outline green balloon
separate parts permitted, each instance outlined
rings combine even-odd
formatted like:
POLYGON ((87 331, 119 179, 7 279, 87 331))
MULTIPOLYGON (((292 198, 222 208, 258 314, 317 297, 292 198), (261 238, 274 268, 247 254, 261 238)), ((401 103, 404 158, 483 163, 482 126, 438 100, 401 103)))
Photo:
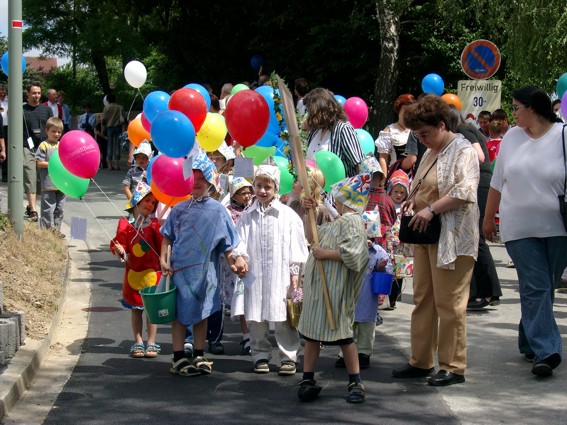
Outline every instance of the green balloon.
POLYGON ((231 91, 231 95, 233 95, 238 92, 244 90, 250 90, 250 88, 246 85, 242 83, 235 85, 231 91))
POLYGON ((88 189, 90 179, 78 177, 72 174, 65 168, 61 162, 58 151, 55 151, 51 156, 48 163, 48 171, 50 179, 57 188, 59 190, 69 196, 78 198, 82 198, 88 189))
POLYGON ((266 147, 257 146, 253 145, 254 146, 247 147, 243 152, 245 157, 253 159, 253 163, 257 166, 261 164, 267 157, 275 155, 276 147, 274 146, 268 148, 266 147))
POLYGON ((274 160, 278 166, 279 167, 285 167, 287 170, 289 162, 288 159, 277 155, 275 157, 274 155, 274 160))
POLYGON ((344 179, 346 175, 344 165, 337 155, 328 151, 318 151, 315 155, 317 165, 325 177, 325 182, 324 191, 329 192, 332 185, 344 179))
POLYGON ((287 166, 281 166, 277 165, 280 171, 280 187, 278 193, 281 195, 287 194, 291 192, 293 188, 294 179, 289 170, 287 166))

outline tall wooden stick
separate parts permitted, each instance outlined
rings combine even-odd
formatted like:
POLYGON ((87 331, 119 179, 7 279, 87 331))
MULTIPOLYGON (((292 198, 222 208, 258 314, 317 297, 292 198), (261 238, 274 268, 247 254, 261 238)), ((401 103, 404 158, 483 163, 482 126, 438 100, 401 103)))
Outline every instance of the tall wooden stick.
MULTIPOLYGON (((311 197, 310 185, 308 180, 302 146, 298 128, 293 100, 291 93, 281 78, 277 75, 278 86, 282 102, 283 110, 286 119, 290 145, 293 155, 293 161, 298 177, 307 197, 311 197)), ((322 261, 316 260, 320 276, 326 313, 331 330, 335 329, 334 321, 327 286, 327 284, 322 261)), ((313 209, 308 209, 309 223, 314 239, 314 246, 318 247, 319 243, 316 226, 315 218, 313 209)))

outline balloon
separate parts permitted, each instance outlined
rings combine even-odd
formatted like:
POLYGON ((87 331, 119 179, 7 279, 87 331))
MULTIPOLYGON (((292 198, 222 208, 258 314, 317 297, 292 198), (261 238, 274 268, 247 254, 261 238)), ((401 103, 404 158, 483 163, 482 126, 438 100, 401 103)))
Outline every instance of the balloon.
POLYGON ((65 169, 75 176, 88 179, 95 176, 98 170, 100 162, 100 150, 94 138, 86 132, 78 130, 72 130, 63 135, 59 144, 59 158, 65 169))
POLYGON ((241 84, 236 84, 231 91, 231 95, 233 95, 240 91, 245 90, 249 90, 249 88, 247 85, 240 83, 241 84))
POLYGON ((148 121, 143 112, 140 115, 143 128, 149 133, 151 129, 151 123, 148 121))
MULTIPOLYGON (((274 100, 274 89, 270 86, 260 86, 255 91, 261 94, 266 101, 268 105, 270 116, 267 132, 278 135, 281 131, 280 125, 275 113, 274 100)), ((284 130, 286 127, 285 118, 283 115, 283 106, 281 110, 283 120, 284 130)), ((275 91, 279 94, 279 89, 275 91)))
POLYGON ((203 97, 206 103, 207 111, 209 111, 211 106, 211 100, 209 92, 201 85, 195 83, 190 83, 183 87, 193 89, 200 93, 203 97))
POLYGON ((168 105, 169 109, 179 111, 188 117, 193 125, 196 132, 198 132, 206 119, 207 113, 206 101, 203 98, 196 90, 188 88, 183 88, 174 92, 169 100, 168 105))
POLYGON ((145 99, 143 105, 143 111, 145 116, 150 123, 152 123, 156 116, 160 113, 168 110, 168 104, 170 97, 170 95, 162 91, 155 91, 148 94, 145 99))
POLYGON ((442 96, 444 89, 444 82, 442 78, 437 74, 432 73, 425 76, 422 81, 422 89, 424 93, 429 94, 434 94, 438 96, 442 96))
POLYGON ((493 173, 494 171, 494 169, 496 164, 497 158, 496 158, 492 161, 491 165, 491 169, 493 173))
POLYGON ((151 128, 151 138, 158 150, 168 156, 174 158, 180 158, 188 154, 194 146, 195 138, 195 131, 192 123, 183 113, 173 110, 168 110, 161 113, 153 120, 151 128))
POLYGON ((335 100, 339 103, 339 104, 344 106, 345 102, 346 102, 346 98, 344 96, 340 95, 334 95, 335 100))
POLYGON ((127 129, 128 139, 137 147, 143 140, 149 141, 151 138, 150 133, 144 128, 142 114, 137 115, 128 125, 127 129))
POLYGON ((278 167, 280 171, 280 185, 278 193, 281 195, 283 195, 291 192, 293 188, 294 179, 290 172, 288 166, 284 167, 278 167))
POLYGON ((269 129, 258 141, 255 145, 257 146, 266 147, 270 147, 275 146, 278 140, 278 135, 273 133, 269 133, 269 129))
POLYGON ((72 197, 81 198, 87 191, 90 180, 91 179, 78 177, 70 173, 63 165, 60 159, 59 152, 57 149, 51 156, 48 163, 48 170, 49 176, 52 182, 57 188, 59 190, 67 195, 72 197))
POLYGON ((557 81, 556 87, 556 91, 559 98, 562 99, 563 95, 567 89, 567 72, 563 74, 562 74, 557 81))
POLYGON ((310 160, 306 160, 305 162, 306 166, 310 167, 311 168, 318 168, 317 165, 314 161, 310 160))
POLYGON ((289 166, 289 161, 287 158, 279 156, 275 156, 274 159, 279 168, 283 167, 288 168, 289 166))
POLYGON ((264 60, 262 56, 258 54, 255 55, 250 58, 250 64, 254 71, 259 71, 262 66, 263 66, 264 62, 264 60))
POLYGON ((253 163, 257 166, 261 164, 267 157, 275 155, 276 148, 274 147, 267 148, 267 147, 254 146, 250 146, 243 150, 244 156, 248 158, 253 158, 253 163))
POLYGON ((191 193, 194 182, 194 176, 192 172, 188 179, 184 179, 183 168, 184 158, 172 158, 165 155, 160 155, 154 162, 152 165, 152 183, 156 185, 159 190, 168 195, 176 197, 184 197, 191 193))
POLYGON ((233 95, 224 112, 227 127, 230 134, 241 146, 246 147, 250 146, 257 142, 267 130, 270 117, 270 113, 267 102, 258 92, 250 90, 244 90, 233 95))
POLYGON ((364 154, 365 156, 369 154, 374 155, 375 147, 374 140, 370 134, 366 130, 360 129, 355 129, 364 154))
POLYGON ((562 117, 565 119, 567 119, 567 89, 563 94, 562 98, 561 99, 561 107, 562 117))
POLYGON ((152 166, 156 159, 162 155, 163 154, 159 154, 157 155, 152 157, 148 164, 147 168, 146 169, 146 179, 148 184, 151 184, 152 180, 152 166))
POLYGON ((141 62, 137 61, 131 61, 124 67, 124 75, 126 80, 128 84, 134 88, 140 88, 146 81, 147 75, 147 71, 145 67, 141 62))
MULTIPOLYGON (((8 76, 9 72, 9 54, 7 50, 2 56, 1 61, 1 67, 6 76, 8 76)), ((21 70, 22 70, 22 74, 24 74, 27 64, 26 66, 26 61, 24 56, 22 54, 22 60, 21 58, 22 63, 21 70)))
POLYGON ((322 150, 316 153, 315 156, 317 166, 321 171, 325 178, 325 182, 324 191, 329 192, 332 185, 344 179, 346 175, 344 165, 338 156, 331 152, 322 150))
POLYGON ((344 105, 343 105, 345 112, 348 117, 351 124, 355 128, 361 128, 367 120, 368 116, 368 108, 366 104, 363 99, 356 97, 351 97, 345 101, 344 105))
POLYGON ((204 123, 196 135, 197 142, 206 152, 213 152, 218 149, 226 137, 227 131, 225 121, 223 116, 217 113, 208 112, 204 123))
POLYGON ((287 158, 286 152, 286 148, 289 148, 289 144, 287 141, 285 142, 280 138, 278 138, 276 145, 276 157, 282 157, 287 158))
POLYGON ((191 195, 189 194, 185 196, 179 197, 168 195, 159 189, 155 183, 151 183, 150 186, 155 197, 158 201, 167 206, 172 207, 181 202, 190 199, 191 195))
POLYGON ((462 109, 462 103, 460 99, 457 95, 450 93, 446 93, 441 96, 441 97, 447 104, 451 104, 455 106, 460 112, 462 109))

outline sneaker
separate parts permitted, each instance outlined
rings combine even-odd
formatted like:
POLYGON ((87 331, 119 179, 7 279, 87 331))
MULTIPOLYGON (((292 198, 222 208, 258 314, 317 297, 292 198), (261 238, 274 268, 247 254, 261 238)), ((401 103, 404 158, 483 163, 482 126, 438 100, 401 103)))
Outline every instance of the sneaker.
POLYGON ((298 398, 302 401, 312 401, 316 399, 322 388, 321 386, 316 385, 316 381, 313 379, 304 379, 299 382, 298 398))
POLYGON ((289 361, 283 361, 279 369, 278 374, 284 376, 294 375, 296 372, 296 367, 295 362, 289 361))
POLYGON ((259 360, 255 363, 254 368, 254 372, 259 374, 263 374, 268 373, 270 372, 268 360, 259 360))
POLYGON ((241 347, 241 354, 244 355, 250 355, 251 353, 250 340, 249 338, 245 338, 247 339, 243 339, 240 343, 241 347))
POLYGON ((220 341, 216 341, 216 342, 209 343, 209 349, 208 351, 212 354, 216 355, 220 355, 224 354, 225 350, 223 345, 220 341))
POLYGON ((561 279, 560 280, 556 285, 556 291, 559 293, 567 293, 567 280, 561 279))
POLYGON ((200 374, 211 374, 212 372, 212 368, 213 362, 209 361, 204 357, 202 356, 198 356, 193 359, 193 365, 199 370, 200 374))
POLYGON ((184 344, 184 350, 188 357, 192 358, 194 354, 194 349, 192 341, 186 340, 184 344))
POLYGON ((383 309, 384 310, 391 311, 396 309, 396 305, 394 304, 390 304, 383 309))

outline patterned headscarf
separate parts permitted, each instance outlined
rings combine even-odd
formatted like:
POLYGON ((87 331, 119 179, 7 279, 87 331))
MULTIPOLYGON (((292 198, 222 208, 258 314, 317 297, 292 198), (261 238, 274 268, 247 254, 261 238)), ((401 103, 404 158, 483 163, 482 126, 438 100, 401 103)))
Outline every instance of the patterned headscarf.
POLYGON ((368 201, 368 197, 372 179, 372 173, 363 173, 350 178, 345 179, 331 186, 331 193, 333 198, 360 214, 364 212, 368 201))
POLYGON ((280 183, 280 171, 274 159, 270 156, 261 164, 257 168, 255 174, 255 180, 259 176, 266 176, 270 178, 270 179, 274 181, 276 193, 279 191, 280 183))
POLYGON ((361 173, 369 173, 373 174, 374 172, 378 172, 384 175, 384 173, 378 161, 374 156, 370 155, 369 154, 359 165, 360 174, 361 173))
POLYGON ((409 185, 410 187, 409 179, 408 175, 402 170, 398 169, 392 173, 388 186, 388 191, 391 191, 394 186, 399 184, 406 188, 406 191, 410 192, 409 191, 409 185))
POLYGON ((230 190, 230 197, 232 198, 237 191, 245 187, 252 187, 252 185, 249 181, 242 177, 235 177, 233 180, 230 190))
POLYGON ((224 156, 226 161, 228 161, 235 158, 235 152, 233 147, 229 147, 224 140, 220 146, 219 146, 217 150, 224 156))
MULTIPOLYGON (((137 182, 137 185, 132 196, 126 205, 125 210, 128 211, 135 207, 145 196, 151 193, 151 187, 143 181, 137 182)), ((157 209, 157 204, 156 207, 157 209)))
POLYGON ((216 190, 218 192, 220 191, 219 176, 216 167, 212 161, 208 158, 205 151, 201 151, 196 158, 194 158, 192 165, 192 169, 196 169, 201 170, 205 178, 216 190))

